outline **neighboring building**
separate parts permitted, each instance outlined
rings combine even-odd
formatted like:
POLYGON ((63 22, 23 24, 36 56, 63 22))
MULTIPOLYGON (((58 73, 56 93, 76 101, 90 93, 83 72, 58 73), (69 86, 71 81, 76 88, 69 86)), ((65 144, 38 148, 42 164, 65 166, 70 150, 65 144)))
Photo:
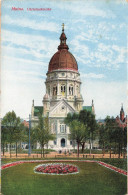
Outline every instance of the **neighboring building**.
POLYGON ((116 120, 120 127, 124 129, 126 126, 127 128, 127 115, 126 117, 123 109, 123 104, 120 111, 120 117, 118 116, 117 115, 116 120))
POLYGON ((48 116, 50 120, 51 132, 52 133, 56 134, 56 140, 52 141, 49 141, 48 147, 56 150, 69 149, 73 149, 73 143, 68 138, 69 133, 69 128, 65 125, 64 120, 68 113, 75 113, 73 112, 79 113, 81 109, 85 109, 90 111, 94 114, 94 104, 92 100, 92 106, 83 106, 83 99, 80 91, 81 87, 80 73, 78 71, 78 65, 76 60, 74 56, 68 51, 69 49, 68 45, 66 43, 66 36, 64 32, 64 27, 63 25, 62 32, 62 33, 60 37, 60 44, 58 47, 58 51, 54 54, 49 63, 49 64, 46 81, 45 83, 46 87, 46 93, 43 98, 43 106, 35 106, 34 103, 34 99, 32 105, 31 119, 31 123, 32 127, 36 126, 38 123, 38 116, 39 112, 42 116, 48 116))
POLYGON ((23 120, 22 124, 26 127, 30 128, 29 127, 29 121, 23 120))
MULTIPOLYGON (((120 112, 120 116, 117 116, 115 119, 117 123, 118 123, 121 128, 123 128, 127 127, 127 114, 125 117, 124 108, 123 110, 123 106, 122 104, 120 112)), ((105 125, 105 119, 98 119, 97 122, 99 125, 105 125)))

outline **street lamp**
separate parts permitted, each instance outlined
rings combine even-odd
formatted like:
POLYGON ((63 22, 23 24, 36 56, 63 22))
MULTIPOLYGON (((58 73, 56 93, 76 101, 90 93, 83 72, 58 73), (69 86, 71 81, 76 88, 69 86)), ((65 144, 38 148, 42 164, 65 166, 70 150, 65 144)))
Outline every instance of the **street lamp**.
POLYGON ((28 154, 30 157, 31 153, 31 149, 30 136, 31 123, 31 115, 29 113, 29 149, 28 154))

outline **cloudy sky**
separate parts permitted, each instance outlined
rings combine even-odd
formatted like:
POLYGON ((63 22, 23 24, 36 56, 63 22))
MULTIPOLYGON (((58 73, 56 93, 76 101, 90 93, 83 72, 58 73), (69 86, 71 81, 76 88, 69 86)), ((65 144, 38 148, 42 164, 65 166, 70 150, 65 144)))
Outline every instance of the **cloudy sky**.
POLYGON ((31 111, 32 100, 35 99, 35 105, 41 106, 43 97, 45 93, 45 80, 49 62, 52 56, 57 50, 62 27, 62 23, 65 23, 65 31, 70 52, 74 55, 77 60, 82 83, 81 92, 84 99, 84 105, 91 105, 92 98, 94 100, 95 110, 97 119, 104 118, 108 115, 113 116, 118 116, 122 102, 126 113, 127 65, 127 22, 128 20, 127 15, 128 3, 124 0, 114 1, 116 0, 101 0, 97 1, 93 0, 72 0, 58 1, 52 0, 42 1, 44 0, 36 1, 29 0, 15 1, 6 0, 2 2, 2 23, 1 27, 2 37, 2 68, 1 66, 2 74, 2 117, 9 111, 14 110, 19 117, 27 119, 31 111), (27 8, 51 8, 51 11, 27 11, 27 8), (23 11, 13 11, 11 7, 23 8, 23 11))

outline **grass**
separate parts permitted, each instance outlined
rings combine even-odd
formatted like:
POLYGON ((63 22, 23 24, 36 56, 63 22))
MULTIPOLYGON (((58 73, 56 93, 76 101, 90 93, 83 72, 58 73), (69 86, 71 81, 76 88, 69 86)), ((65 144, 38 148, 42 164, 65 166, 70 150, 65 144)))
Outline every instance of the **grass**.
POLYGON ((111 158, 112 159, 106 158, 108 159, 99 159, 100 161, 110 164, 114 166, 122 169, 127 170, 127 159, 117 159, 119 158, 115 159, 111 158))
POLYGON ((5 195, 79 195, 97 195, 95 194, 102 195, 122 195, 126 194, 126 177, 99 165, 96 163, 74 162, 70 163, 73 164, 77 165, 80 169, 80 173, 75 175, 65 175, 59 176, 35 174, 33 170, 35 166, 36 166, 40 163, 24 164, 23 164, 12 167, 2 170, 2 193, 5 195))
MULTIPOLYGON (((59 158, 59 160, 63 159, 64 160, 68 159, 73 160, 92 160, 101 161, 112 165, 122 169, 127 170, 127 159, 121 159, 115 158, 117 159, 110 158, 112 159, 106 158, 101 158, 97 159, 99 158, 95 159, 90 158, 86 159, 80 158, 79 159, 77 158, 73 159, 75 158, 59 158)), ((1 161, 2 163, 3 164, 4 164, 16 161, 23 160, 41 160, 40 158, 36 158, 32 159, 34 158, 30 159, 31 158, 27 159, 28 158, 22 159, 17 158, 19 159, 3 159, 3 157, 1 161)), ((51 158, 51 160, 57 160, 57 158, 55 159, 56 158, 51 158)), ((45 158, 45 160, 50 160, 50 157, 49 159, 45 158)))

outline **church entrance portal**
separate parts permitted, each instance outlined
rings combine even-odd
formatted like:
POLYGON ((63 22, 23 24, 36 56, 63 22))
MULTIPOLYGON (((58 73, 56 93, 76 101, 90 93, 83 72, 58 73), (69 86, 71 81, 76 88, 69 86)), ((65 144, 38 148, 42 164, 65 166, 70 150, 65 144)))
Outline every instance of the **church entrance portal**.
POLYGON ((65 139, 63 137, 61 140, 61 147, 65 147, 65 139))

